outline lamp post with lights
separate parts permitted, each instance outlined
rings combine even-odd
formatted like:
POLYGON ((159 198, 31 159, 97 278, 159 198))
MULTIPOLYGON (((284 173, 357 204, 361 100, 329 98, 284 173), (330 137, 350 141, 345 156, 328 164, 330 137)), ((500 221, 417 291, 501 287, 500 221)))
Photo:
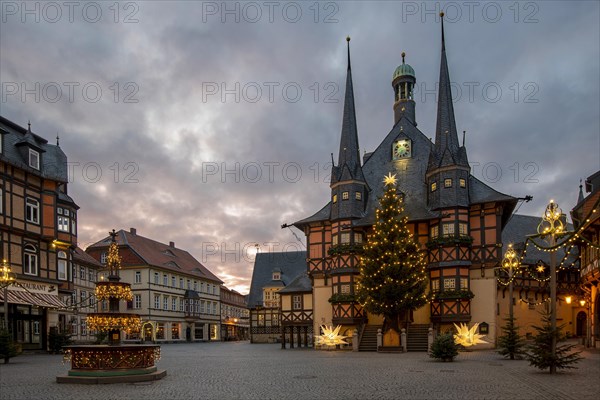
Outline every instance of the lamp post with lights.
POLYGON ((4 295, 3 293, 4 301, 4 325, 6 330, 9 331, 8 312, 8 287, 16 280, 11 272, 10 264, 9 266, 8 261, 4 259, 0 268, 0 285, 4 287, 4 295))
POLYGON ((519 268, 520 262, 515 250, 514 249, 512 244, 509 244, 506 252, 502 261, 502 267, 508 270, 509 280, 509 315, 512 322, 513 319, 513 282, 514 278, 515 270, 519 268))
MULTIPOLYGON (((556 310, 557 296, 556 258, 556 236, 564 232, 565 227, 562 221, 562 211, 554 201, 550 199, 550 203, 546 207, 542 220, 538 226, 537 230, 539 235, 545 237, 549 246, 550 256, 550 285, 551 299, 550 303, 551 313, 551 327, 552 331, 551 352, 552 359, 556 359, 556 347, 557 341, 556 328, 557 308, 556 310)), ((553 363, 550 367, 550 374, 556 373, 556 365, 553 363)))

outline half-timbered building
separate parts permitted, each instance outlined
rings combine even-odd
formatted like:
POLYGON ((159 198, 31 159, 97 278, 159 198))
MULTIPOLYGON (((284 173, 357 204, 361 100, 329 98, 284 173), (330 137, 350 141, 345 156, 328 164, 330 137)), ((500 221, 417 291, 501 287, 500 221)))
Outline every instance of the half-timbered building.
POLYGON ((296 277, 289 285, 279 291, 281 316, 281 342, 282 348, 286 349, 286 343, 288 343, 290 348, 299 347, 308 347, 313 345, 313 324, 312 287, 310 279, 306 272, 296 277))
POLYGON ((14 339, 25 349, 46 349, 49 328, 59 328, 58 314, 48 312, 52 309, 64 308, 65 304, 60 300, 59 295, 68 295, 72 292, 71 251, 77 243, 77 205, 68 193, 67 157, 60 147, 58 142, 54 145, 32 131, 30 123, 26 128, 0 116, 0 255, 17 279, 5 290, 0 290, 0 321, 4 322, 4 315, 8 313, 8 328, 14 339), (5 307, 5 294, 7 298, 7 307, 5 307))
POLYGON ((281 341, 281 304, 279 291, 288 286, 299 275, 306 273, 306 251, 293 251, 291 252, 283 252, 257 253, 254 265, 248 302, 248 308, 250 312, 250 337, 251 343, 272 343, 281 341))
MULTIPOLYGON (((86 322, 87 314, 97 312, 98 308, 97 300, 95 297, 95 290, 100 270, 104 268, 101 264, 79 247, 77 247, 71 252, 72 260, 72 281, 68 283, 70 288, 69 292, 62 294, 62 301, 70 307, 65 309, 52 310, 58 314, 58 327, 60 332, 70 332, 72 340, 76 343, 94 342, 96 339, 95 332, 88 329, 86 322)), ((58 255, 59 260, 64 259, 67 254, 59 250, 58 255)))
MULTIPOLYGON (((409 228, 420 245, 428 266, 432 301, 410 315, 409 337, 413 326, 427 335, 427 324, 439 331, 453 329, 453 323, 481 322, 485 326, 488 342, 494 343, 502 323, 499 309, 496 271, 503 256, 502 233, 520 199, 497 191, 472 175, 463 134, 460 142, 454 113, 444 31, 442 22, 441 53, 437 106, 437 122, 433 141, 417 128, 416 105, 413 95, 416 82, 415 70, 405 62, 405 53, 391 78, 394 125, 375 150, 360 157, 349 43, 348 37, 347 71, 340 143, 337 162, 332 169, 329 200, 318 212, 293 224, 305 233, 307 242, 307 267, 313 290, 313 328, 316 333, 323 322, 342 326, 341 334, 350 335, 357 327, 361 336, 363 332, 376 332, 383 321, 381 316, 367 314, 355 299, 356 282, 360 278, 359 261, 360 253, 375 221, 375 212, 384 190, 383 177, 389 174, 395 175, 409 221, 409 228)), ((535 233, 534 229, 520 232, 520 237, 535 233)))
POLYGON ((579 250, 581 263, 580 276, 582 287, 584 294, 579 300, 580 309, 576 317, 576 334, 586 337, 586 344, 600 349, 600 248, 600 193, 600 170, 586 179, 585 184, 586 197, 581 184, 577 203, 571 213, 575 227, 584 240, 579 242, 579 250))

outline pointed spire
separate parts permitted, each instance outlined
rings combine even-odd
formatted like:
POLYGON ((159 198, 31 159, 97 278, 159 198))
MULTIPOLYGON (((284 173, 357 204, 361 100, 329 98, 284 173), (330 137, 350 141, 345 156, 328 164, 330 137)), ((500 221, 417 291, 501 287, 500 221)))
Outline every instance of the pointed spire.
POLYGON ((441 12, 440 13, 441 21, 442 39, 442 52, 445 52, 445 40, 444 33, 443 18, 445 14, 443 11, 441 12))
POLYGON ((60 147, 60 143, 59 140, 60 140, 58 132, 57 131, 56 142, 56 146, 60 147))
POLYGON ((350 55, 350 51, 349 44, 351 39, 350 36, 347 36, 346 40, 347 42, 347 68, 349 72, 351 69, 350 55))
POLYGON ((439 14, 442 18, 441 30, 442 32, 442 42, 441 59, 439 81, 436 131, 435 144, 436 152, 439 157, 448 149, 451 156, 457 164, 464 164, 459 155, 459 145, 452 100, 451 85, 445 47, 445 40, 443 22, 443 12, 439 14))
POLYGON ((343 115, 341 138, 340 145, 338 163, 340 174, 343 172, 344 164, 346 164, 352 177, 356 179, 364 180, 360 162, 360 154, 359 150, 358 137, 352 79, 350 57, 350 49, 349 47, 350 37, 346 37, 348 49, 348 63, 343 115))
POLYGON ((578 197, 577 204, 580 204, 584 199, 583 188, 582 179, 580 179, 579 192, 578 197))
POLYGON ((28 122, 28 132, 31 132, 31 124, 29 119, 28 122))

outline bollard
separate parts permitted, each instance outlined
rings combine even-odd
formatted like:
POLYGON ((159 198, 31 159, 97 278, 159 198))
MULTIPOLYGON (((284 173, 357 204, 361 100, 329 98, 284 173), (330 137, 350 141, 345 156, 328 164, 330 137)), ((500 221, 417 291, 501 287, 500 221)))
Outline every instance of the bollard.
POLYGON ((382 329, 378 329, 377 332, 377 351, 379 351, 379 347, 380 349, 383 345, 383 340, 382 329))
POLYGON ((434 329, 430 328, 428 330, 428 340, 427 353, 429 354, 431 351, 431 347, 433 343, 433 330, 434 329))
POLYGON ((352 351, 356 351, 355 352, 359 351, 359 344, 358 329, 354 329, 352 335, 352 351))
POLYGON ((401 330, 401 344, 403 351, 403 352, 407 352, 407 335, 406 330, 407 329, 403 328, 401 330))

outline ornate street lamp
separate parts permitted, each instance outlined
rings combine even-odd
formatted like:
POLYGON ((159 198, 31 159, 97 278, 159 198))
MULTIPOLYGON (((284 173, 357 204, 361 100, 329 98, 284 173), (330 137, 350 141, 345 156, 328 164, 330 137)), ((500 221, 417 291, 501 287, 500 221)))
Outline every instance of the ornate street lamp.
MULTIPOLYGON (((564 225, 562 221, 562 211, 555 202, 552 199, 547 206, 541 221, 537 229, 538 233, 545 238, 549 246, 550 256, 550 280, 551 300, 550 304, 551 310, 551 327, 552 331, 551 354, 553 360, 556 356, 556 317, 557 313, 556 306, 557 282, 556 271, 556 240, 556 236, 564 233, 564 225)), ((553 363, 550 367, 550 374, 556 373, 556 367, 553 363)))
POLYGON ((510 243, 502 261, 502 267, 508 271, 509 281, 509 316, 512 322, 513 318, 513 283, 515 271, 519 268, 520 264, 519 258, 511 243, 510 243))
POLYGON ((10 265, 8 264, 7 260, 3 259, 2 264, 0 268, 0 286, 4 286, 4 295, 3 293, 4 301, 4 325, 7 330, 9 330, 8 313, 8 288, 15 280, 14 275, 11 271, 10 265))

